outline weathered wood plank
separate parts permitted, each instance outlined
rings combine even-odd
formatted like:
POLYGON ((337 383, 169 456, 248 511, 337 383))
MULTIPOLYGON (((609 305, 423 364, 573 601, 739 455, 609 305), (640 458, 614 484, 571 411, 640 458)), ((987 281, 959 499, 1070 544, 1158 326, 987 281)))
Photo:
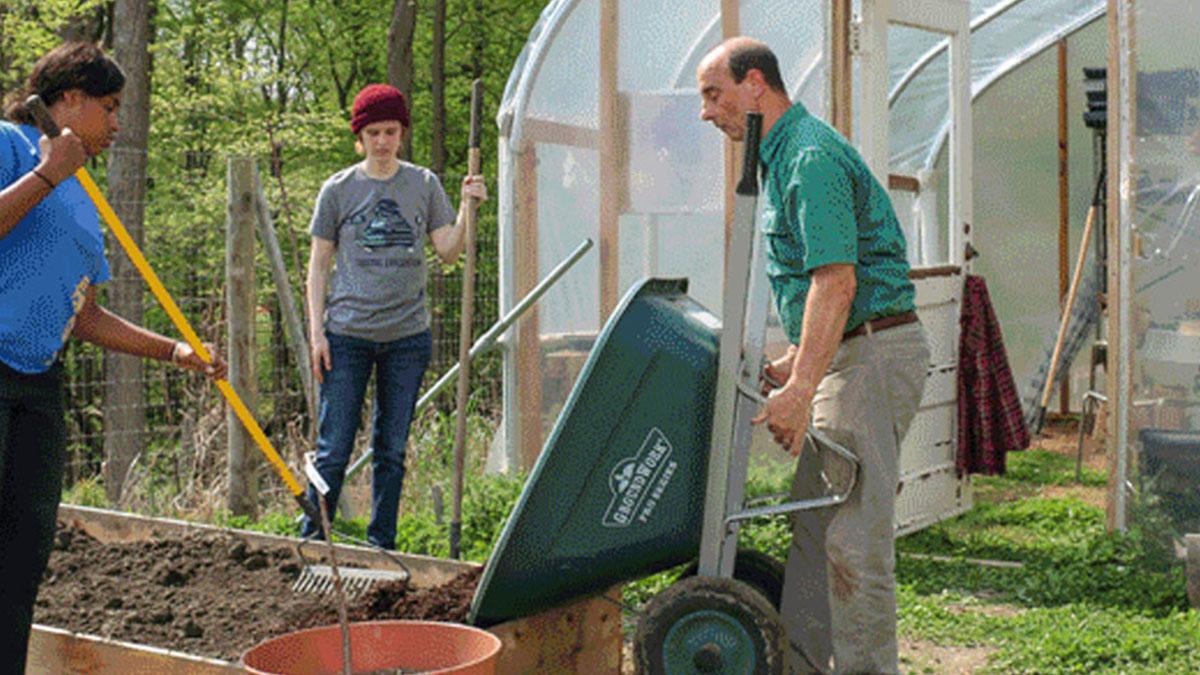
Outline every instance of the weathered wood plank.
POLYGON ((241 668, 225 661, 204 658, 184 653, 75 633, 57 628, 35 624, 31 633, 27 669, 30 673, 41 673, 103 675, 128 675, 132 673, 170 673, 174 675, 226 675, 244 672, 241 668))
MULTIPOLYGON (((256 208, 254 197, 254 178, 255 166, 253 158, 233 157, 228 160, 228 188, 226 242, 226 315, 228 327, 228 381, 251 411, 256 410, 257 388, 255 370, 255 250, 254 227, 256 208)), ((255 515, 258 493, 258 467, 260 463, 252 436, 243 425, 231 406, 226 412, 228 447, 228 472, 227 506, 234 515, 255 515)))
POLYGON ((622 652, 621 614, 618 586, 604 597, 586 599, 561 608, 493 627, 489 630, 503 641, 503 647, 496 672, 507 674, 564 673, 620 673, 622 652))

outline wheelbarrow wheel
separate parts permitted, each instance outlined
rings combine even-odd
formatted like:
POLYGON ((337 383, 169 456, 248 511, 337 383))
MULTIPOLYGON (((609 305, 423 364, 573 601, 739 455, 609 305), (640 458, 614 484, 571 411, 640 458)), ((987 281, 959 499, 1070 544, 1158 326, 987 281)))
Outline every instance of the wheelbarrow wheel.
MULTIPOLYGON (((784 564, 773 556, 757 549, 738 548, 733 574, 734 578, 749 585, 763 595, 774 608, 780 609, 785 570, 784 564)), ((680 579, 695 576, 698 572, 698 562, 693 562, 680 575, 680 579)))
POLYGON ((648 602, 639 619, 634 640, 634 650, 639 672, 648 675, 676 675, 682 673, 723 673, 775 675, 783 673, 784 628, 778 613, 758 591, 747 584, 733 579, 694 576, 680 580, 648 602))

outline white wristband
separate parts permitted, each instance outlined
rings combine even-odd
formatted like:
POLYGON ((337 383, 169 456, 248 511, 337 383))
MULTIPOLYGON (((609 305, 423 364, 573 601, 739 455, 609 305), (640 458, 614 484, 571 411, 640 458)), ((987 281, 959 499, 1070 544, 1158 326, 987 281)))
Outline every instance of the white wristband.
POLYGON ((175 341, 173 345, 171 356, 171 363, 178 365, 180 362, 180 350, 181 342, 175 341))

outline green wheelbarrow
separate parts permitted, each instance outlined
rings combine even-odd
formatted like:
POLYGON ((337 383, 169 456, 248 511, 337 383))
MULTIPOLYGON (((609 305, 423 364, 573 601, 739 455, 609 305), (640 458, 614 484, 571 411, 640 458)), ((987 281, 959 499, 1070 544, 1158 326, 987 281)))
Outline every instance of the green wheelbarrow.
POLYGON ((723 317, 719 318, 688 296, 686 279, 647 279, 632 287, 603 328, 486 565, 472 603, 469 622, 484 627, 524 616, 695 560, 695 565, 680 581, 648 602, 640 618, 635 647, 641 671, 652 673, 782 673, 783 628, 778 613, 783 565, 763 553, 737 550, 738 524, 746 519, 836 505, 846 500, 856 484, 858 463, 851 453, 810 427, 807 451, 832 452, 854 467, 836 493, 803 501, 745 509, 743 498, 750 443, 750 420, 764 399, 758 392, 769 297, 753 223, 757 182, 752 168, 739 186, 738 213, 750 226, 735 228, 726 273, 723 317))

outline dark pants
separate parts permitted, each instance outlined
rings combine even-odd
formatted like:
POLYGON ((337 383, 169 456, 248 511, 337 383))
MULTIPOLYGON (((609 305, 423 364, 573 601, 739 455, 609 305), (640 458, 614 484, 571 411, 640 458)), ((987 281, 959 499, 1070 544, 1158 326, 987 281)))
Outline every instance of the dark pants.
MULTIPOLYGON (((426 332, 384 343, 327 333, 333 369, 325 373, 320 389, 320 408, 316 468, 331 489, 325 500, 332 518, 335 511, 359 425, 368 381, 373 370, 376 377, 372 445, 373 451, 372 516, 367 531, 368 541, 386 549, 394 549, 399 502, 404 474, 405 450, 419 388, 431 357, 431 332, 426 332)), ((319 524, 306 519, 303 525, 302 536, 314 536, 320 532, 319 524)), ((307 496, 314 505, 318 497, 316 490, 310 485, 307 496)))
POLYGON ((57 364, 45 374, 23 375, 0 362, 0 673, 24 673, 34 603, 40 581, 52 549, 57 509, 61 494, 65 448, 65 432, 61 366, 57 364))

